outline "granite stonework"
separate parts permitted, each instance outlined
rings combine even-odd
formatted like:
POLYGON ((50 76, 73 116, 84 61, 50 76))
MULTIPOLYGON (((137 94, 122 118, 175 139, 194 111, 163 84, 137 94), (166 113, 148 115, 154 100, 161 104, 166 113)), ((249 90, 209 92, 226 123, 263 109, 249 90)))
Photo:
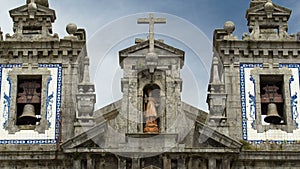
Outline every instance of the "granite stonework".
POLYGON ((147 39, 138 39, 134 45, 119 52, 119 63, 124 72, 121 83, 122 98, 98 110, 93 110, 96 100, 95 87, 89 80, 89 59, 86 47, 86 32, 72 23, 66 26, 67 36, 60 38, 51 29, 56 18, 55 11, 49 8, 48 0, 27 0, 26 4, 10 11, 14 23, 12 36, 8 34, 4 37, 0 29, 0 103, 0 149, 0 168, 7 169, 15 168, 46 169, 55 168, 64 169, 198 169, 263 168, 300 168, 299 101, 298 95, 299 91, 300 63, 297 58, 299 54, 299 37, 287 34, 287 24, 291 11, 268 0, 252 0, 246 14, 250 34, 245 33, 240 41, 234 34, 235 24, 230 21, 226 22, 223 29, 217 29, 214 33, 214 51, 207 100, 209 107, 209 114, 181 101, 182 83, 180 72, 184 65, 185 52, 169 45, 160 40, 154 40, 154 24, 167 23, 167 18, 157 18, 152 14, 147 18, 137 18, 137 23, 149 23, 149 35, 147 39), (40 93, 41 103, 38 107, 40 121, 35 125, 17 125, 19 107, 16 101, 20 94, 24 93, 18 85, 23 76, 35 78, 39 76, 41 89, 35 92, 40 93), (264 122, 266 115, 262 99, 263 87, 268 83, 279 86, 280 113, 282 121, 278 124, 264 122), (150 100, 152 104, 152 115, 148 117, 150 100))
MULTIPOLYGON (((74 136, 75 108, 77 104, 75 100, 77 92, 84 97, 84 92, 77 90, 80 83, 82 88, 93 86, 91 90, 88 90, 89 94, 93 94, 94 87, 88 80, 83 78, 87 72, 83 61, 88 56, 85 49, 86 41, 85 29, 78 29, 71 24, 66 27, 69 35, 61 39, 52 30, 52 25, 56 18, 55 11, 49 8, 48 0, 39 1, 29 1, 24 5, 9 11, 14 23, 12 35, 6 34, 4 38, 1 31, 0 46, 0 81, 1 85, 0 100, 1 118, 0 139, 1 163, 0 167, 5 169, 16 168, 73 168, 73 156, 64 154, 59 145, 66 140, 74 136), (18 80, 25 77, 25 81, 30 81, 30 76, 35 78, 40 77, 40 90, 34 91, 39 93, 41 103, 35 109, 35 113, 40 112, 36 116, 40 120, 34 125, 18 125, 16 121, 18 120, 21 107, 17 103, 17 99, 20 95, 21 91, 18 80)), ((23 93, 28 92, 24 90, 23 93)))
POLYGON ((299 103, 298 97, 299 89, 299 39, 298 35, 291 35, 287 33, 288 22, 291 12, 289 9, 282 7, 269 0, 252 0, 249 8, 246 13, 246 18, 248 22, 249 33, 244 33, 241 40, 233 35, 235 27, 234 23, 230 21, 226 22, 223 29, 216 29, 214 33, 214 58, 208 97, 208 101, 210 109, 210 121, 215 122, 210 126, 217 126, 217 130, 228 132, 228 136, 243 143, 243 147, 237 159, 231 163, 231 168, 299 168, 298 156, 300 155, 299 146, 299 113, 298 115, 299 103), (273 101, 274 95, 269 95, 269 101, 265 99, 266 94, 265 87, 275 85, 279 89, 273 93, 281 98, 277 101, 273 101), (273 123, 264 119, 273 112, 277 113, 282 120, 278 123, 273 123), (211 110, 214 110, 216 106, 222 107, 222 111, 218 112, 220 117, 216 124, 215 116, 211 115, 211 110), (220 105, 220 101, 216 102, 213 97, 216 93, 221 94, 225 94, 225 101, 220 105), (266 106, 274 102, 277 111, 273 111, 266 106), (222 85, 222 90, 215 90, 216 82, 219 86, 222 85))

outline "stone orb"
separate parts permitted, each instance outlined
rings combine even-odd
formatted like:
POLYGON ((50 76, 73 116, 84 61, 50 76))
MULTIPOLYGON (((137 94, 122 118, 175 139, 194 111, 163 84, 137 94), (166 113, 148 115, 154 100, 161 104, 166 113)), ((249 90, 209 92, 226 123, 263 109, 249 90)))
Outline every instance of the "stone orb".
POLYGON ((37 6, 36 3, 29 3, 28 6, 28 10, 37 10, 37 6))
POLYGON ((232 34, 235 29, 235 24, 231 21, 227 21, 226 23, 225 21, 224 27, 223 27, 225 31, 229 34, 232 34))
POLYGON ((69 23, 66 27, 66 29, 67 33, 73 35, 75 32, 76 34, 77 29, 77 25, 73 23, 69 23))
POLYGON ((273 11, 274 10, 274 6, 272 2, 268 1, 270 2, 266 2, 264 6, 265 11, 273 11))
MULTIPOLYGON (((46 6, 44 7, 49 7, 49 5, 48 0, 35 0, 35 3, 39 5, 46 6)), ((33 1, 31 0, 27 0, 27 4, 31 3, 33 1)))

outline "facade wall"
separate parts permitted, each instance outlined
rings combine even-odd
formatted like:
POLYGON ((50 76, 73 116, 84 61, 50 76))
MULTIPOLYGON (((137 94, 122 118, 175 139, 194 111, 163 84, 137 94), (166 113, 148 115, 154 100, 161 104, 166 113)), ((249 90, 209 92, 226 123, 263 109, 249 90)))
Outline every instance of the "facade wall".
POLYGON ((70 169, 73 167, 71 162, 70 161, 62 160, 50 160, 52 161, 46 160, 39 160, 35 161, 28 160, 24 161, 1 161, 0 167, 3 169, 70 169))

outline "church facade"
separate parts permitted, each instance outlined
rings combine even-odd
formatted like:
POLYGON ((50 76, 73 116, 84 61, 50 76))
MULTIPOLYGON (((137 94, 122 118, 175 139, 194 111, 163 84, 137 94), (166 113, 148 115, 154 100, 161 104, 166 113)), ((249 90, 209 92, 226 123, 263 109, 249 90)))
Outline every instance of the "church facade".
POLYGON ((246 14, 250 34, 245 33, 241 40, 233 35, 235 26, 230 20, 224 24, 224 28, 215 30, 213 37, 213 54, 210 81, 208 87, 207 102, 209 106, 209 112, 205 112, 181 101, 182 83, 180 72, 185 63, 185 52, 154 38, 154 24, 166 23, 166 18, 157 18, 152 14, 136 20, 140 24, 149 24, 149 39, 138 39, 133 46, 119 51, 119 66, 124 70, 121 83, 122 98, 96 111, 94 107, 96 101, 95 86, 89 79, 89 58, 86 46, 86 31, 73 24, 68 24, 66 28, 68 35, 60 39, 51 29, 56 18, 55 11, 49 8, 48 0, 27 0, 26 4, 9 11, 14 23, 12 35, 0 33, 0 169, 41 169, 214 169, 255 169, 280 168, 285 169, 300 168, 300 119, 298 111, 299 106, 300 72, 299 47, 300 35, 291 35, 287 33, 289 19, 291 11, 268 0, 252 0, 246 14))

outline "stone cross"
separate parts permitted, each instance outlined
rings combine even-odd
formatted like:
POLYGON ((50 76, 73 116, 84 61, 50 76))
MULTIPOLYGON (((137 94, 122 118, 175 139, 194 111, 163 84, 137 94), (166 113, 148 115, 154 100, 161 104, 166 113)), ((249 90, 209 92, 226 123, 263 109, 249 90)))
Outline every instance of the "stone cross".
POLYGON ((149 24, 149 51, 150 53, 154 52, 154 24, 161 24, 166 23, 166 18, 154 18, 154 15, 155 14, 151 13, 149 14, 149 18, 139 18, 137 22, 139 24, 149 24))

